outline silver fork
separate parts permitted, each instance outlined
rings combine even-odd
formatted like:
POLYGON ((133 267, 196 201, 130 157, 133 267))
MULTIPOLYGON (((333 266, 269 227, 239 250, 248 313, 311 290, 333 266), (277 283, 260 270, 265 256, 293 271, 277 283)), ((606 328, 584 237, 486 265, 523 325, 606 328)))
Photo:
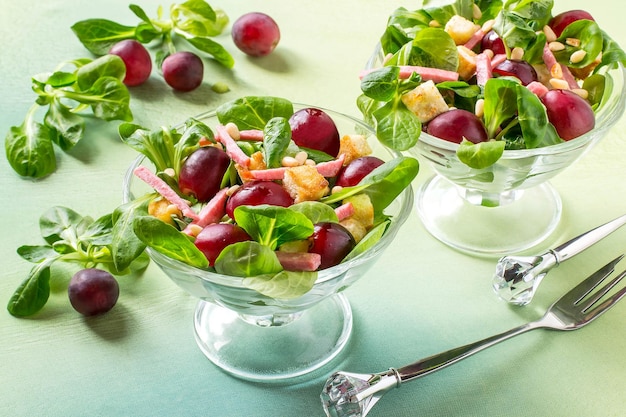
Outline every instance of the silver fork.
POLYGON ((398 368, 392 368, 384 372, 368 374, 351 373, 340 371, 336 372, 329 377, 320 396, 325 413, 330 417, 364 417, 388 390, 399 386, 403 383, 435 372, 507 339, 535 329, 576 330, 591 322, 605 312, 626 295, 626 284, 609 296, 605 297, 626 275, 626 270, 599 289, 595 290, 614 270, 616 265, 625 255, 621 255, 591 275, 551 305, 542 318, 522 325, 502 333, 422 359, 414 363, 398 368))

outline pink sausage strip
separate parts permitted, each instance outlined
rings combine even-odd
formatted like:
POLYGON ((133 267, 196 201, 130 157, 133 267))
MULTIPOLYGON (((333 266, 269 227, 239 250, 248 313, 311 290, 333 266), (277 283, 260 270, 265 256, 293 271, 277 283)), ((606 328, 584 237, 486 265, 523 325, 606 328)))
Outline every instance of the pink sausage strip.
POLYGON ((567 82, 570 89, 575 89, 580 88, 574 77, 567 66, 563 65, 559 63, 547 44, 546 45, 543 50, 543 59, 549 71, 554 65, 560 65, 561 69, 562 69, 563 79, 567 82))
MULTIPOLYGON (((399 78, 404 79, 409 78, 414 72, 420 75, 424 81, 432 80, 433 82, 454 81, 458 81, 459 75, 457 72, 433 68, 417 66, 400 66, 399 78)), ((376 70, 376 69, 362 70, 358 78, 362 78, 367 74, 376 70)))
POLYGON ((476 56, 476 71, 477 85, 484 86, 489 79, 492 78, 492 62, 489 56, 485 53, 481 53, 476 56))
POLYGON ((219 222, 225 214, 225 206, 228 198, 227 194, 228 188, 224 188, 217 192, 215 196, 203 207, 198 215, 198 220, 194 222, 196 225, 203 227, 207 225, 219 222))
POLYGON ((198 215, 194 212, 184 199, 183 199, 164 181, 144 166, 139 166, 133 171, 135 175, 156 190, 157 192, 171 203, 177 206, 185 216, 194 220, 198 220, 198 215))
POLYGON ((352 203, 348 202, 339 206, 334 210, 337 216, 339 221, 343 220, 349 217, 353 214, 354 214, 354 207, 352 203))
POLYGON ((234 139, 230 135, 224 126, 218 125, 216 128, 216 139, 225 146, 226 152, 230 158, 240 165, 246 167, 250 166, 250 159, 239 147, 234 139))
POLYGON ((240 136, 240 140, 255 141, 263 141, 264 137, 263 135, 263 131, 259 130, 252 129, 250 130, 242 130, 239 132, 240 136))
POLYGON ((285 270, 292 271, 314 271, 318 269, 321 263, 321 257, 318 253, 296 252, 275 251, 279 261, 285 270))

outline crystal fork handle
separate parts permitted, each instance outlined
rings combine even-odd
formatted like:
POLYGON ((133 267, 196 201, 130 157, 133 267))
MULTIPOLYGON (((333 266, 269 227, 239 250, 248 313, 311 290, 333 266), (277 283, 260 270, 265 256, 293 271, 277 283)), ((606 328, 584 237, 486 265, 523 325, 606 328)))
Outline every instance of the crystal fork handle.
POLYGON ((528 323, 490 337, 459 347, 448 350, 428 357, 411 364, 395 369, 395 371, 401 383, 409 381, 429 374, 460 361, 470 356, 504 341, 521 334, 539 328, 544 327, 541 320, 534 322, 528 323))
POLYGON ((615 219, 595 228, 572 239, 553 249, 553 252, 557 259, 557 263, 563 262, 586 249, 610 234, 626 223, 626 215, 623 215, 615 219))

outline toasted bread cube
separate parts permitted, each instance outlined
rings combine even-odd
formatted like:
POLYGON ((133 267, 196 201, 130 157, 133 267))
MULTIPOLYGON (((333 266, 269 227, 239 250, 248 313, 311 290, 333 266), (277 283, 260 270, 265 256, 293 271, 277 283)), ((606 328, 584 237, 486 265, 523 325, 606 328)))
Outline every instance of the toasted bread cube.
POLYGON ((348 202, 352 204, 354 211, 352 215, 349 218, 357 221, 361 224, 367 229, 372 228, 374 221, 374 208, 368 195, 363 193, 361 193, 346 198, 342 200, 342 204, 348 203, 348 202))
POLYGON ((469 80, 476 72, 476 53, 470 49, 462 45, 457 46, 459 58, 459 63, 457 71, 461 77, 465 80, 469 80))
POLYGON ((315 167, 307 165, 300 165, 302 166, 292 167, 286 169, 283 180, 283 186, 294 200, 294 204, 305 201, 315 201, 320 199, 329 192, 329 184, 325 177, 320 174, 315 167))
POLYGON ((250 156, 250 164, 248 168, 251 170, 254 170, 267 169, 267 168, 262 151, 257 151, 250 156))
POLYGON ((367 233, 367 229, 358 221, 352 218, 348 218, 341 221, 340 220, 340 224, 346 228, 354 238, 356 243, 360 242, 367 233))
POLYGON ((432 80, 429 80, 421 84, 412 90, 404 94, 401 99, 405 106, 417 116, 421 123, 426 123, 438 115, 449 110, 449 109, 444 99, 432 80))
POLYGON ((353 134, 351 135, 344 135, 340 140, 340 147, 338 156, 345 154, 344 165, 347 165, 355 159, 371 154, 372 150, 368 143, 366 138, 362 135, 353 134))
POLYGON ((182 218, 183 215, 180 209, 174 205, 168 200, 162 197, 157 197, 149 202, 148 209, 148 213, 153 216, 168 224, 173 225, 175 224, 174 217, 182 218))
POLYGON ((458 15, 453 15, 450 19, 446 24, 444 30, 451 36, 454 41, 456 45, 461 45, 467 43, 471 39, 475 32, 479 30, 480 26, 469 20, 463 17, 458 15))

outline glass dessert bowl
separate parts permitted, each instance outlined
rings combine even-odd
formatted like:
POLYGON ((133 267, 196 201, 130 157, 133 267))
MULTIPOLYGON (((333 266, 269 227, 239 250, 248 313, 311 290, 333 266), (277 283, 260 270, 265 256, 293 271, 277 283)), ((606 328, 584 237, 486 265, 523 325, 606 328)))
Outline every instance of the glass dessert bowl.
POLYGON ((561 197, 548 181, 574 163, 595 145, 621 117, 626 101, 626 88, 624 67, 610 71, 607 83, 608 92, 596 115, 596 124, 593 130, 577 138, 554 145, 531 149, 515 150, 505 150, 501 158, 492 166, 481 169, 470 168, 459 160, 456 153, 459 145, 432 136, 422 132, 416 145, 409 152, 428 161, 435 174, 420 187, 416 201, 417 210, 426 229, 442 242, 460 250, 473 253, 498 256, 523 251, 539 244, 551 235, 559 224, 562 211, 561 197))
MULTIPOLYGON (((552 145, 530 149, 504 150, 502 156, 492 165, 481 169, 472 168, 460 160, 457 155, 460 145, 431 135, 422 130, 415 145, 408 149, 409 153, 427 162, 434 172, 433 176, 422 184, 416 191, 416 209, 425 228, 436 238, 455 249, 476 255, 497 257, 526 250, 538 245, 550 236, 558 226, 562 212, 562 201, 557 191, 548 181, 577 161, 601 139, 622 116, 626 102, 625 68, 620 64, 615 68, 603 67, 602 72, 606 77, 605 91, 601 103, 595 112, 595 127, 587 133, 570 140, 552 145)), ((382 67, 383 57, 381 48, 379 44, 366 66, 366 71, 382 67)))
MULTIPOLYGON (((325 365, 338 355, 347 343, 352 331, 352 316, 350 304, 342 292, 364 275, 390 244, 411 212, 414 203, 412 189, 408 185, 384 211, 391 220, 380 240, 363 252, 337 265, 319 271, 312 289, 297 298, 281 299, 264 295, 244 284, 245 279, 191 266, 148 247, 147 252, 150 257, 174 283, 199 300, 194 315, 194 326, 196 342, 202 351, 212 362, 223 370, 242 379, 258 381, 278 381, 305 375, 325 365)), ((355 118, 324 109, 332 118, 341 134, 356 133, 368 137, 374 155, 386 160, 395 159, 399 154, 388 150, 378 143, 371 128, 355 118)), ((124 201, 128 202, 152 190, 132 174, 139 165, 154 167, 141 155, 131 165, 124 179, 124 201)), ((219 123, 215 111, 195 118, 212 128, 219 123)), ((294 109, 307 106, 294 105, 294 109)))

